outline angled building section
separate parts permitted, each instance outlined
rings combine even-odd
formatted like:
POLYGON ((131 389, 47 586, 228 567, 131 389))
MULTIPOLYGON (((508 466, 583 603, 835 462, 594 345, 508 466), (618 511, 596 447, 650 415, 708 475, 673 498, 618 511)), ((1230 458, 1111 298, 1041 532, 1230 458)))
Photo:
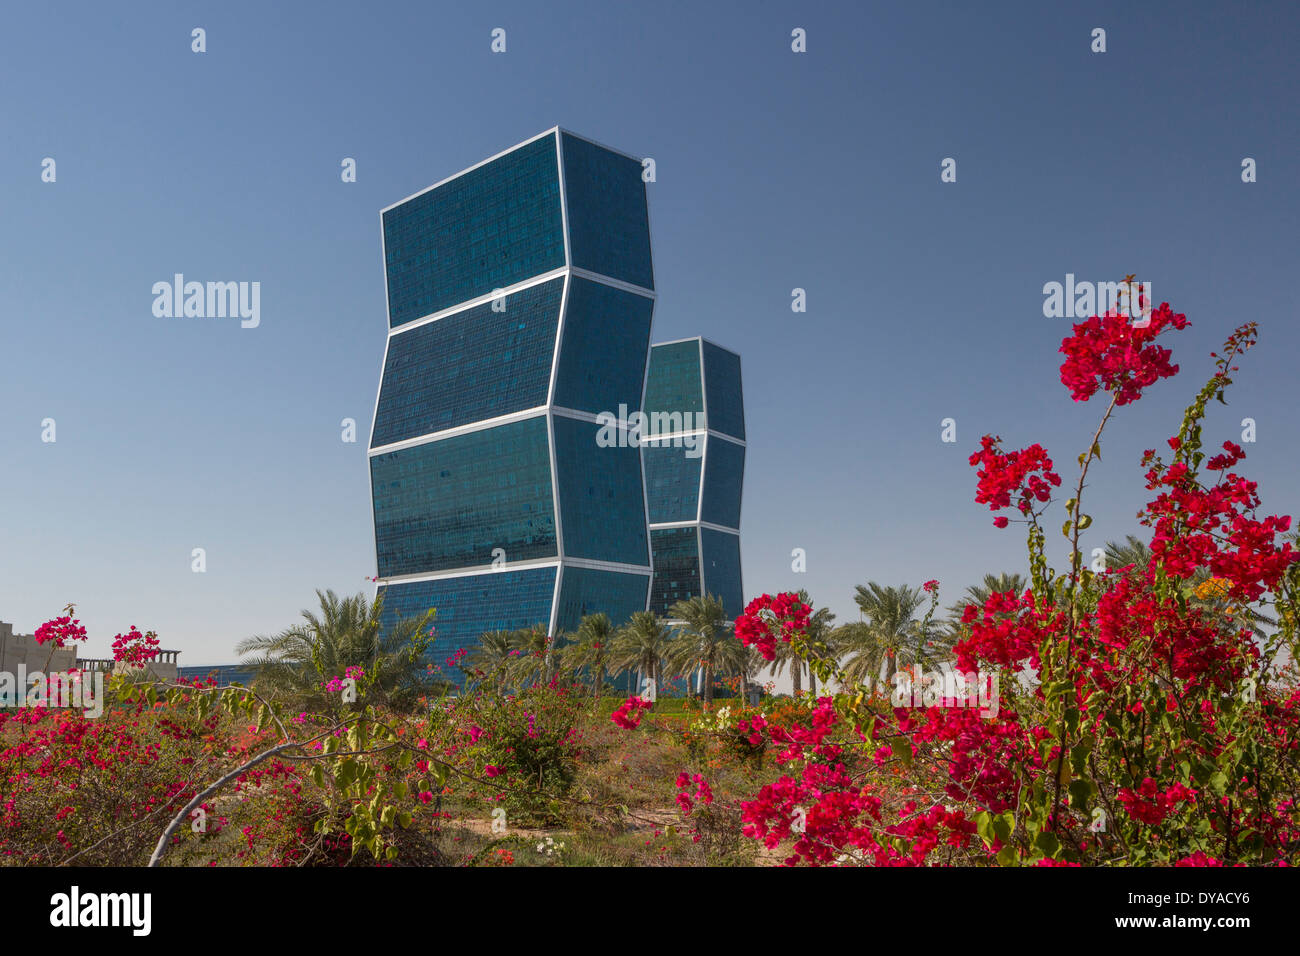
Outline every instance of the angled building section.
POLYGON ((676 601, 703 593, 718 597, 731 618, 740 614, 743 603, 739 533, 746 442, 739 356, 699 337, 652 346, 643 410, 646 417, 646 437, 643 451, 654 573, 650 609, 664 617, 676 601))
POLYGON ((552 634, 574 629, 583 614, 606 612, 617 625, 647 605, 651 568, 642 459, 635 446, 601 447, 597 414, 642 402, 655 296, 646 197, 641 161, 555 128, 388 208, 381 213, 389 316, 388 342, 369 447, 378 570, 387 621, 438 608, 436 659, 476 643, 483 632, 546 625, 552 634))

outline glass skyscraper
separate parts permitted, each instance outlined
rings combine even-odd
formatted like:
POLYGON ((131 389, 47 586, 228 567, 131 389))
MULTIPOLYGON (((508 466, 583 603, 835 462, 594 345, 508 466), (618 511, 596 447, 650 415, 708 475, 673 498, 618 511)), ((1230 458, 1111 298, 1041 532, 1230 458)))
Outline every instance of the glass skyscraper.
POLYGON ((703 593, 718 596, 731 619, 743 611, 739 531, 746 442, 739 355, 698 337, 651 346, 644 409, 648 419, 643 454, 654 572, 650 609, 664 617, 676 601, 703 593))
POLYGON ((598 413, 641 408, 655 298, 646 195, 640 160, 555 128, 411 196, 381 212, 389 331, 369 450, 378 569, 386 622, 437 607, 435 662, 461 647, 474 647, 483 632, 543 625, 553 634, 575 629, 584 613, 606 612, 617 626, 647 605, 651 580, 650 534, 641 457, 634 443, 598 444, 598 413))

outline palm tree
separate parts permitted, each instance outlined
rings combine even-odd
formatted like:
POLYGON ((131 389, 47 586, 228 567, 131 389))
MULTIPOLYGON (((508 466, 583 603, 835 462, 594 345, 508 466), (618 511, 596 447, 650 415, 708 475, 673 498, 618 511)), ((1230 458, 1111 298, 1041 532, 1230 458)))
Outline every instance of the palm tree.
MULTIPOLYGON (((776 658, 772 672, 778 676, 788 664, 791 673, 793 697, 798 697, 802 692, 802 676, 806 669, 810 683, 810 691, 815 697, 816 677, 805 661, 830 657, 829 638, 836 615, 826 607, 819 607, 810 615, 806 632, 806 648, 801 658, 795 651, 793 645, 782 641, 775 644, 776 658)), ((801 589, 798 593, 800 601, 811 606, 811 599, 806 589, 801 589)))
POLYGON ((562 655, 566 665, 575 670, 586 668, 592 673, 594 698, 599 701, 603 688, 603 682, 611 651, 614 629, 610 618, 604 612, 585 616, 581 620, 573 643, 563 649, 562 655))
POLYGON ((1145 569, 1151 559, 1151 549, 1147 544, 1135 535, 1127 534, 1124 543, 1111 541, 1106 543, 1105 552, 1106 568, 1116 570, 1134 564, 1139 571, 1145 569))
POLYGON ((512 637, 512 632, 498 630, 484 633, 480 636, 479 646, 467 656, 466 664, 473 671, 481 671, 483 675, 492 677, 497 694, 503 690, 509 664, 514 660, 511 653, 515 648, 512 637))
POLYGON ((925 630, 915 615, 926 599, 923 590, 905 585, 886 587, 870 581, 866 586, 855 586, 855 600, 862 612, 864 621, 848 623, 836 630, 835 637, 841 648, 851 655, 845 667, 846 677, 860 683, 877 676, 887 687, 900 667, 924 664, 940 655, 930 647, 942 640, 936 627, 925 630))
POLYGON ((384 632, 381 624, 383 597, 379 594, 371 601, 361 594, 340 599, 332 590, 317 591, 320 613, 304 609, 301 613, 303 621, 274 635, 249 637, 237 643, 236 652, 257 669, 256 678, 275 692, 294 694, 321 704, 327 700, 322 687, 333 678, 342 677, 349 667, 360 667, 364 670, 371 697, 398 707, 410 706, 417 696, 432 689, 424 669, 424 654, 432 643, 432 623, 436 613, 432 608, 419 617, 398 620, 384 632))
POLYGON ((745 658, 743 644, 735 637, 721 600, 712 595, 696 596, 676 602, 669 611, 670 618, 678 622, 666 656, 671 664, 688 674, 698 666, 703 671, 705 704, 712 704, 714 675, 722 669, 739 673, 739 690, 743 697, 745 686, 745 658))
POLYGON ((633 669, 653 680, 658 680, 661 661, 667 648, 669 638, 667 629, 652 611, 635 612, 626 625, 620 628, 611 644, 609 666, 616 674, 633 669))
POLYGON ((549 635, 547 625, 540 623, 512 633, 512 648, 519 650, 513 669, 515 679, 522 684, 535 681, 545 684, 550 681, 555 643, 555 638, 549 635))

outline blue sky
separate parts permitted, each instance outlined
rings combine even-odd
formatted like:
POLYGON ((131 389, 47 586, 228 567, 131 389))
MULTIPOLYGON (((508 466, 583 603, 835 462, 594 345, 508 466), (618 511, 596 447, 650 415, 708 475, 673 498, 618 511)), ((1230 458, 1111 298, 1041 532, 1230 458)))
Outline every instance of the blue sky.
POLYGON ((945 604, 986 572, 1023 568, 1023 535, 994 529, 965 460, 987 431, 1015 446, 1041 441, 1065 474, 1104 409, 1072 402, 1056 376, 1067 320, 1042 316, 1044 282, 1142 276, 1193 325, 1170 341, 1184 372, 1115 419, 1084 503, 1095 520, 1088 547, 1133 530, 1144 499, 1138 456, 1177 430, 1186 401, 1211 370, 1208 355, 1240 321, 1259 320, 1262 340, 1206 436, 1239 440, 1243 416, 1258 422, 1246 464, 1272 513, 1297 514, 1296 258, 1300 203, 1300 98, 1293 57, 1300 10, 1295 4, 786 3, 553 4, 30 4, 8 10, 0 41, 0 264, 0 617, 27 633, 74 600, 98 654, 129 624, 156 629, 187 665, 228 661, 238 639, 289 625, 318 588, 368 592, 375 564, 365 449, 386 331, 378 210, 555 124, 657 162, 650 198, 657 287, 655 341, 701 334, 743 354, 749 443, 741 541, 747 594, 803 586, 842 617, 854 616, 853 584, 943 582, 945 604), (153 317, 151 286, 179 271, 194 279, 260 281, 261 324, 153 317), (339 441, 343 417, 359 421, 358 444, 339 441), (358 182, 340 182, 341 158, 357 159, 358 182), (492 28, 507 30, 507 53, 490 53, 492 28), (792 288, 807 289, 808 312, 791 313, 792 288), (957 159, 957 183, 939 182, 944 157, 957 159), (1241 182, 1242 158, 1258 161, 1258 183, 1241 182), (957 443, 939 441, 943 418, 957 419, 957 443), (207 53, 190 52, 192 28, 207 30, 207 53), (1107 53, 1090 52, 1092 28, 1107 30, 1107 53), (190 572, 194 547, 207 549, 207 573, 190 572), (790 51, 793 28, 807 30, 807 54, 790 51), (807 550, 807 573, 791 573, 793 548, 807 550), (44 157, 56 159, 57 182, 40 181, 44 157), (57 443, 40 441, 44 418, 56 419, 57 443))

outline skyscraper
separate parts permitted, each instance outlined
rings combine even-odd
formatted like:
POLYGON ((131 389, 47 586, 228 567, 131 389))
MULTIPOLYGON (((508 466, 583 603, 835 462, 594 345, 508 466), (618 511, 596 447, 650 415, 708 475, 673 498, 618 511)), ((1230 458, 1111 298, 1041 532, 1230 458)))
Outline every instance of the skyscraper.
POLYGON ((605 611, 617 625, 647 604, 651 572, 642 461, 635 446, 598 444, 598 413, 641 405, 655 295, 642 161, 555 128, 386 208, 381 214, 389 321, 388 340, 369 450, 378 568, 386 622, 437 607, 435 658, 477 643, 482 632, 545 625, 551 634, 575 628, 583 614, 605 611))
POLYGON ((654 571, 650 609, 663 617, 675 601, 703 593, 717 596, 732 619, 743 611, 739 532, 746 441, 739 355, 698 337, 652 346, 645 397, 646 443, 643 449, 654 571))

